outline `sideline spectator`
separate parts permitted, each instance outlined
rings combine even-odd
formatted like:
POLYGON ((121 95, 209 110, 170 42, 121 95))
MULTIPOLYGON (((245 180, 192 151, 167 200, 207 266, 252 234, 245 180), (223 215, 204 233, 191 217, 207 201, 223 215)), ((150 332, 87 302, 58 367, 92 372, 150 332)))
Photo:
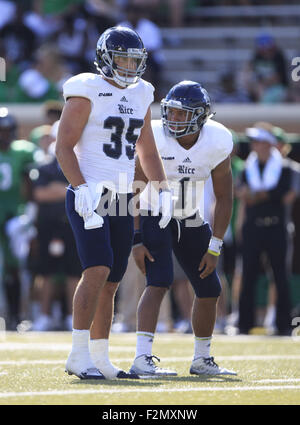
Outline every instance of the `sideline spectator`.
MULTIPOLYGON (((58 101, 49 100, 43 105, 44 115, 44 120, 43 124, 32 129, 29 135, 29 140, 35 144, 38 145, 41 137, 46 133, 50 134, 52 130, 52 127, 54 123, 58 122, 61 116, 63 105, 63 103, 58 101)), ((50 143, 54 140, 52 139, 50 143)))
POLYGON ((212 97, 215 103, 245 103, 250 101, 250 100, 246 92, 237 86, 237 83, 235 73, 232 71, 227 71, 221 74, 219 82, 218 87, 215 91, 214 95, 212 97))
POLYGON ((64 17, 63 24, 63 28, 58 33, 56 37, 56 45, 61 56, 71 73, 75 74, 88 71, 89 66, 85 59, 85 53, 87 48, 88 36, 86 29, 86 24, 80 19, 77 20, 73 15, 69 14, 64 17))
POLYGON ((52 309, 55 292, 55 284, 57 276, 61 274, 65 277, 63 281, 66 299, 65 329, 72 330, 72 301, 75 289, 79 278, 81 274, 81 269, 71 228, 68 222, 65 211, 65 199, 67 182, 60 168, 54 153, 53 143, 48 150, 48 161, 38 167, 38 178, 32 182, 34 186, 33 193, 33 197, 38 206, 38 211, 36 224, 37 228, 37 257, 32 259, 35 276, 42 276, 42 289, 39 291, 41 307, 41 313, 34 322, 32 329, 38 331, 45 331, 53 329, 52 309))
POLYGON ((250 96, 254 102, 267 103, 276 103, 286 101, 288 92, 288 81, 285 56, 281 48, 277 46, 274 37, 267 33, 263 33, 257 37, 256 41, 254 54, 252 59, 248 65, 248 68, 244 76, 246 79, 246 86, 250 96))
POLYGON ((44 102, 48 100, 61 100, 62 85, 70 76, 70 74, 63 62, 54 45, 45 45, 37 50, 34 65, 22 73, 18 82, 19 88, 19 102, 44 102))
POLYGON ((185 22, 185 15, 186 9, 193 6, 193 1, 181 0, 168 0, 164 1, 156 0, 133 0, 129 1, 125 0, 119 0, 120 3, 130 3, 143 9, 147 9, 152 19, 159 23, 160 25, 165 26, 170 26, 175 28, 183 26, 185 22))
POLYGON ((239 303, 239 332, 248 334, 255 324, 255 289, 260 269, 261 253, 266 252, 273 272, 277 295, 276 310, 276 327, 279 335, 290 335, 290 298, 286 264, 287 242, 287 236, 285 207, 282 201, 284 197, 290 190, 292 176, 290 168, 276 148, 276 139, 272 133, 262 128, 253 127, 245 131, 251 142, 251 152, 247 159, 241 178, 241 185, 238 191, 238 196, 245 204, 245 215, 242 236, 243 277, 239 303))
POLYGON ((34 154, 37 148, 33 144, 25 140, 17 140, 17 134, 18 126, 15 117, 9 113, 6 108, 0 108, 0 202, 1 206, 0 211, 0 243, 3 256, 4 271, 3 275, 7 306, 7 329, 11 330, 15 330, 17 325, 20 321, 22 280, 21 273, 23 265, 20 261, 23 252, 20 245, 16 244, 16 239, 22 235, 10 231, 15 222, 16 217, 23 215, 25 210, 25 206, 31 195, 30 181, 28 176, 30 165, 34 164, 34 154))
POLYGON ((11 103, 19 101, 17 97, 18 93, 17 87, 19 76, 20 78, 20 73, 18 65, 14 63, 8 58, 6 56, 5 50, 3 44, 2 46, 0 41, 0 58, 6 58, 5 63, 6 70, 5 68, 5 84, 2 82, 0 82, 0 103, 11 103))
POLYGON ((13 63, 19 65, 21 69, 29 65, 35 49, 37 45, 37 40, 34 33, 24 22, 24 7, 18 2, 16 6, 16 11, 12 20, 4 25, 0 31, 0 39, 5 51, 5 57, 13 63))
POLYGON ((13 18, 15 13, 16 5, 12 2, 8 0, 1 0, 0 3, 0 8, 1 12, 0 17, 0 28, 1 28, 11 21, 13 18))

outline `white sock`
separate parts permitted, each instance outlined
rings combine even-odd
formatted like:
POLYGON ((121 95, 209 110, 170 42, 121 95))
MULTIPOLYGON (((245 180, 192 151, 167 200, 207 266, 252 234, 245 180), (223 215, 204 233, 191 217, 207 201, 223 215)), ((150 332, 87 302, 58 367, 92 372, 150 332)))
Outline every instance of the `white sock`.
POLYGON ((137 337, 136 352, 136 358, 142 355, 152 355, 152 347, 154 336, 154 334, 149 332, 143 332, 137 331, 139 332, 136 332, 137 337))
POLYGON ((107 379, 111 379, 116 378, 121 369, 117 368, 110 362, 109 357, 109 339, 91 339, 89 344, 90 348, 90 352, 92 360, 96 366, 101 372, 105 377, 107 379))
POLYGON ((73 329, 72 334, 72 351, 89 351, 89 345, 90 331, 88 330, 83 330, 73 329))
POLYGON ((95 366, 92 361, 89 350, 89 338, 90 334, 89 330, 81 330, 73 329, 72 334, 72 347, 71 352, 68 358, 67 363, 70 367, 79 371, 81 370, 83 371, 90 368, 94 368, 95 366))
POLYGON ((210 349, 211 341, 212 337, 196 337, 195 335, 194 352, 194 359, 201 357, 207 358, 210 357, 210 349))

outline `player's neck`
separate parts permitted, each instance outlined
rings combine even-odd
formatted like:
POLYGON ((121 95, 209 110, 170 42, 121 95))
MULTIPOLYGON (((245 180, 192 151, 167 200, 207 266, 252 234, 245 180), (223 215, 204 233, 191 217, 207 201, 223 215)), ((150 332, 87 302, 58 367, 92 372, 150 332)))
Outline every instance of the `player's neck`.
POLYGON ((119 85, 113 80, 108 79, 104 77, 103 77, 105 81, 117 88, 121 89, 125 89, 127 87, 123 87, 119 85))
POLYGON ((194 146, 197 141, 199 137, 199 133, 195 133, 197 134, 193 134, 181 137, 176 139, 177 141, 183 148, 188 150, 189 149, 194 146))

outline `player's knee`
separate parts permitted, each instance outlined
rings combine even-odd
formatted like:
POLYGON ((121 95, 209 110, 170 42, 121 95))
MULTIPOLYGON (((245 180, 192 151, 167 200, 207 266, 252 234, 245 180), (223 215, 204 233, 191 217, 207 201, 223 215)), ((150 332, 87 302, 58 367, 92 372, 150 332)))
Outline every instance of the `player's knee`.
POLYGON ((105 283, 109 274, 110 270, 108 267, 104 266, 97 266, 93 267, 90 267, 84 270, 83 275, 83 280, 94 280, 92 281, 97 282, 101 285, 105 283))
POLYGON ((103 288, 103 291, 105 291, 105 293, 113 297, 118 289, 119 283, 111 282, 107 281, 109 282, 106 282, 103 288))
POLYGON ((165 286, 147 285, 146 290, 150 296, 161 298, 164 297, 164 296, 169 289, 169 285, 168 287, 166 283, 166 286, 165 286))

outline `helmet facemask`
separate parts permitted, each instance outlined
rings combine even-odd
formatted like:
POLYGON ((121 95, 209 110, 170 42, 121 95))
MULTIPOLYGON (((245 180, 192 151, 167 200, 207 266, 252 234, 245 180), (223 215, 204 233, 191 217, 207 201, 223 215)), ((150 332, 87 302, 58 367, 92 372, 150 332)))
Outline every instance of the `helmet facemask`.
POLYGON ((197 133, 199 131, 206 120, 204 116, 205 112, 204 108, 200 106, 196 108, 194 108, 183 105, 181 101, 171 99, 171 100, 162 99, 161 104, 161 114, 163 126, 165 131, 167 135, 178 138, 191 134, 197 133), (185 119, 181 121, 173 121, 168 118, 170 113, 170 109, 177 109, 185 112, 185 119))
POLYGON ((145 49, 129 48, 125 51, 113 50, 108 50, 105 46, 104 51, 101 55, 101 60, 104 65, 100 67, 97 63, 97 68, 104 77, 108 79, 113 80, 122 87, 126 87, 133 84, 137 83, 145 71, 146 67, 147 53, 145 49))

